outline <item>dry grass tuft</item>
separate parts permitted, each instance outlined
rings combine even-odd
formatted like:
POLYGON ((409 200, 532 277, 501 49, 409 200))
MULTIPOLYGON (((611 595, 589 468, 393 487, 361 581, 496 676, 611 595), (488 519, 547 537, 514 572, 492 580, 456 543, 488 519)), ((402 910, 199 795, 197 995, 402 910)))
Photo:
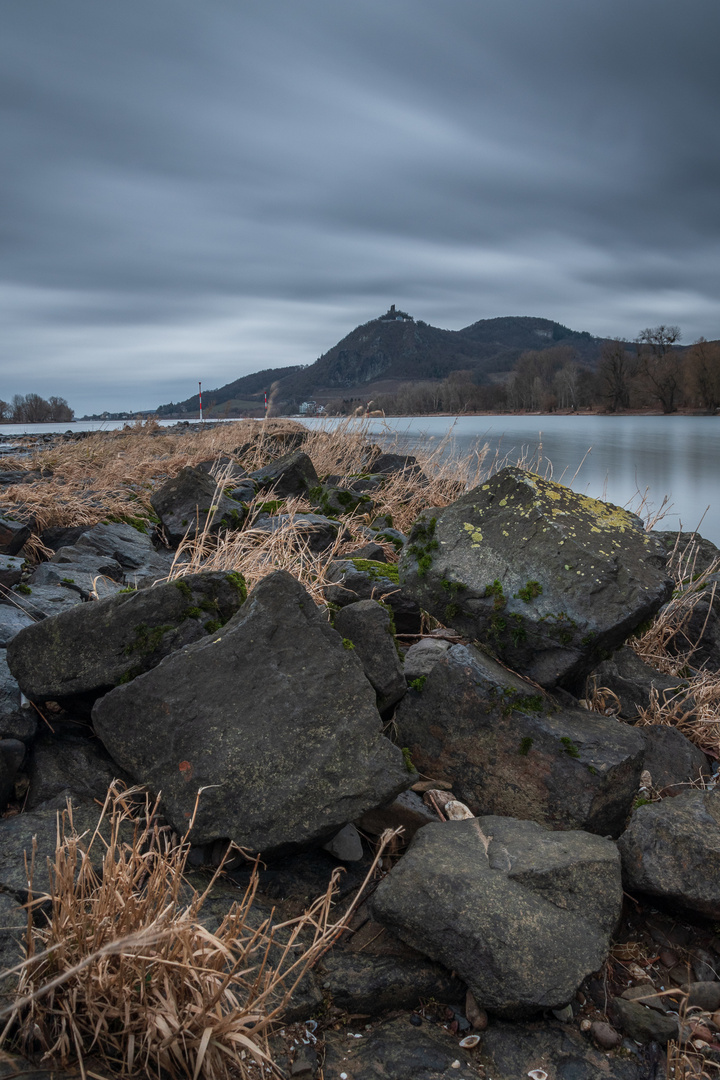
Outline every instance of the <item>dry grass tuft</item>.
POLYGON ((97 829, 89 837, 77 836, 70 808, 59 826, 56 856, 51 871, 50 914, 29 917, 25 961, 20 967, 17 1000, 3 1012, 7 1020, 0 1041, 26 1054, 42 1053, 43 1059, 63 1067, 77 1060, 84 1077, 89 1055, 117 1074, 217 1080, 282 1075, 270 1059, 267 1036, 300 978, 343 929, 352 911, 333 926, 330 917, 336 873, 325 892, 301 918, 275 925, 252 909, 259 881, 256 863, 250 884, 213 933, 202 925, 202 910, 213 882, 199 895, 184 878, 189 845, 157 824, 157 804, 147 803, 139 821, 132 800, 138 790, 110 788, 97 829), (94 868, 98 848, 103 848, 101 872, 94 868))

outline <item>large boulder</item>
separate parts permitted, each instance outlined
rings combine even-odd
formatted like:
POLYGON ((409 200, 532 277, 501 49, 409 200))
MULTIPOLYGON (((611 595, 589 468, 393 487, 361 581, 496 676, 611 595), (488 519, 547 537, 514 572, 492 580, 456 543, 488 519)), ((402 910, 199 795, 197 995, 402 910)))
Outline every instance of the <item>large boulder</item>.
POLYGON ((581 832, 552 832, 535 823, 494 816, 428 825, 417 833, 405 855, 382 880, 371 899, 372 914, 408 944, 461 975, 481 1007, 510 1018, 568 1004, 585 976, 599 969, 607 956, 610 937, 620 916, 622 897, 620 862, 616 846, 609 840, 581 832))
POLYGON ((627 889, 655 896, 675 908, 692 911, 711 919, 720 919, 720 795, 717 791, 689 790, 674 797, 641 806, 634 812, 628 827, 618 841, 627 889))
POLYGON ((215 534, 222 529, 229 530, 240 528, 248 512, 243 504, 218 491, 215 480, 201 469, 186 465, 177 476, 169 480, 152 495, 151 503, 160 521, 169 543, 176 546, 186 537, 192 538, 206 530, 215 534))
POLYGON ((93 723, 113 759, 141 783, 162 794, 164 812, 177 830, 184 833, 201 789, 192 835, 196 845, 225 837, 250 850, 269 853, 326 839, 367 810, 392 799, 411 782, 400 750, 383 736, 374 693, 353 650, 348 650, 301 585, 286 571, 276 571, 258 584, 237 616, 210 640, 187 647, 129 685, 119 687, 95 704, 93 723))
POLYGON ((215 572, 191 575, 148 589, 124 592, 105 600, 81 605, 28 627, 14 637, 8 650, 7 663, 24 693, 32 700, 55 700, 79 694, 97 693, 128 681, 153 667, 172 651, 215 633, 239 608, 246 595, 244 583, 238 574, 215 572))
POLYGON ((430 671, 411 682, 411 689, 396 709, 395 720, 400 745, 408 748, 414 765, 422 773, 451 783, 455 797, 467 804, 474 813, 503 815, 537 821, 552 827, 617 835, 622 830, 638 788, 645 748, 641 734, 616 720, 579 708, 560 706, 553 698, 511 672, 473 646, 455 645, 444 653, 438 651, 430 671))
POLYGON ((711 771, 704 753, 676 728, 668 725, 642 725, 635 729, 644 739, 646 748, 644 757, 643 770, 650 772, 652 787, 657 790, 671 794, 677 794, 682 785, 688 786, 699 781, 710 779, 711 771))
POLYGON ((400 583, 423 609, 492 650, 503 662, 545 686, 577 684, 607 652, 619 647, 632 631, 655 614, 670 595, 673 585, 665 569, 665 552, 659 540, 644 531, 641 520, 623 509, 595 500, 517 468, 506 468, 444 509, 425 511, 414 525, 399 562, 400 583))

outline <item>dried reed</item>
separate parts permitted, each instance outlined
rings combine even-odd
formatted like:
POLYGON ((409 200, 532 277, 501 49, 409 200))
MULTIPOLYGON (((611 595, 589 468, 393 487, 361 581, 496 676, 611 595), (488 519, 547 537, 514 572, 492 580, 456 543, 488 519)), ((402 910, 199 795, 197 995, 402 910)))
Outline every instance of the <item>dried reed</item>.
MULTIPOLYGON (((184 878, 189 845, 158 825, 158 804, 147 801, 141 819, 132 803, 139 789, 122 790, 115 784, 109 791, 96 829, 89 838, 79 836, 73 827, 70 807, 59 828, 56 855, 51 867, 50 915, 29 917, 26 944, 27 959, 20 965, 17 998, 3 1013, 7 1020, 0 1041, 27 1054, 41 1052, 44 1059, 64 1067, 76 1059, 84 1077, 87 1073, 86 1058, 91 1055, 117 1074, 218 1080, 280 1073, 271 1059, 266 1038, 301 978, 346 926, 353 909, 333 925, 330 918, 337 871, 325 892, 300 918, 277 924, 253 910, 259 879, 256 861, 250 882, 213 934, 202 924, 202 909, 222 866, 200 894, 184 878), (100 872, 93 854, 104 847, 100 872)), ((380 850, 362 888, 376 870, 380 850)))

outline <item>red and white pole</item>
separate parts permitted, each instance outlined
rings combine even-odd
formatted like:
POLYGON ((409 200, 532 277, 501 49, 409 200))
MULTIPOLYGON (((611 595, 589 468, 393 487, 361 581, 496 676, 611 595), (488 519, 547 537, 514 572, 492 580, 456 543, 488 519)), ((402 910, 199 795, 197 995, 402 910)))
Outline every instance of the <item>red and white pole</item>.
POLYGON ((264 395, 264 404, 265 416, 267 416, 268 405, 268 401, 267 392, 265 392, 264 395))
POLYGON ((203 420, 202 403, 201 382, 199 382, 199 417, 201 423, 203 420))

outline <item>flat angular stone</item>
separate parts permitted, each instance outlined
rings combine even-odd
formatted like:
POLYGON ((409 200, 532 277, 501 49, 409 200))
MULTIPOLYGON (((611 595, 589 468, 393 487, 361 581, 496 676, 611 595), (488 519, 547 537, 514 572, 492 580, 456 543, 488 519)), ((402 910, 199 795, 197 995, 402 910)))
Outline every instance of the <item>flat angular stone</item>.
POLYGON ((398 655, 388 611, 374 600, 365 600, 346 606, 335 614, 334 626, 345 642, 353 646, 362 664, 366 675, 376 692, 379 711, 383 711, 401 699, 407 689, 402 664, 398 655))
POLYGON ((296 450, 272 461, 263 467, 249 474, 249 478, 255 481, 258 489, 263 490, 272 488, 278 498, 306 495, 310 489, 318 483, 317 473, 309 456, 301 450, 296 450))
POLYGON ((30 742, 36 734, 38 725, 38 719, 36 711, 31 707, 23 708, 21 704, 20 689, 16 681, 11 674, 6 659, 6 649, 0 649, 0 737, 19 739, 24 742, 30 742))
POLYGON ((665 569, 665 552, 659 540, 644 531, 641 520, 623 509, 598 501, 516 468, 508 468, 443 509, 425 511, 414 525, 399 562, 400 584, 425 610, 493 651, 504 663, 544 686, 568 685, 571 689, 592 670, 604 653, 618 648, 632 631, 655 614, 671 594, 673 584, 665 569))
POLYGON ((720 794, 716 791, 689 790, 674 797, 641 806, 634 812, 627 829, 619 839, 618 846, 622 857, 623 873, 628 890, 656 896, 674 907, 696 912, 711 919, 720 919, 720 794))
POLYGON ((8 589, 20 582, 22 575, 22 570, 24 563, 23 559, 15 556, 0 554, 0 585, 8 589))
POLYGON ((196 844, 227 838, 253 851, 270 853, 325 840, 368 809, 391 800, 411 781, 400 750, 383 737, 374 693, 354 652, 344 649, 340 638, 300 584, 285 571, 276 571, 258 584, 237 616, 210 640, 187 647, 129 685, 117 688, 94 705, 93 724, 114 760, 138 781, 163 794, 163 812, 181 833, 193 812, 198 790, 203 788, 192 833, 196 844))
POLYGON ((553 698, 506 669, 472 646, 454 645, 416 682, 397 707, 395 718, 399 744, 408 748, 414 765, 422 774, 451 782, 454 795, 476 814, 496 814, 537 821, 552 827, 617 835, 622 829, 637 792, 646 746, 637 730, 611 717, 558 705, 553 698))
POLYGON ((31 530, 26 524, 9 518, 0 518, 0 553, 8 555, 16 555, 31 536, 31 530))
POLYGON ((26 612, 35 622, 63 612, 82 603, 82 597, 78 592, 63 585, 35 585, 27 586, 23 592, 13 591, 13 605, 26 612))
POLYGON ((159 489, 152 494, 151 503, 161 522, 169 543, 176 546, 187 536, 193 538, 207 527, 210 533, 216 533, 222 529, 229 530, 240 528, 247 514, 246 508, 239 502, 218 491, 215 480, 201 469, 185 466, 177 476, 169 480, 159 489))
POLYGON ((322 515, 308 513, 291 515, 283 514, 272 515, 266 514, 260 515, 252 524, 252 528, 263 532, 274 533, 291 526, 300 544, 305 544, 311 552, 318 553, 324 551, 334 543, 340 529, 339 523, 322 515))
POLYGON ((97 693, 127 681, 154 666, 168 653, 212 634, 238 610, 245 597, 244 583, 238 575, 215 572, 187 576, 149 589, 121 593, 108 599, 81 605, 28 627, 12 639, 7 657, 10 669, 25 694, 33 700, 55 700, 78 694, 97 693))
POLYGON ((585 977, 602 966, 621 910, 622 888, 618 848, 609 840, 581 832, 552 832, 535 823, 495 817, 430 824, 417 833, 407 852, 379 884, 369 904, 375 918, 391 928, 404 942, 461 975, 479 1006, 511 1019, 567 1004, 585 977))
POLYGON ((31 625, 34 620, 20 608, 8 603, 0 603, 0 648, 6 648, 8 644, 17 633, 26 626, 31 625))

